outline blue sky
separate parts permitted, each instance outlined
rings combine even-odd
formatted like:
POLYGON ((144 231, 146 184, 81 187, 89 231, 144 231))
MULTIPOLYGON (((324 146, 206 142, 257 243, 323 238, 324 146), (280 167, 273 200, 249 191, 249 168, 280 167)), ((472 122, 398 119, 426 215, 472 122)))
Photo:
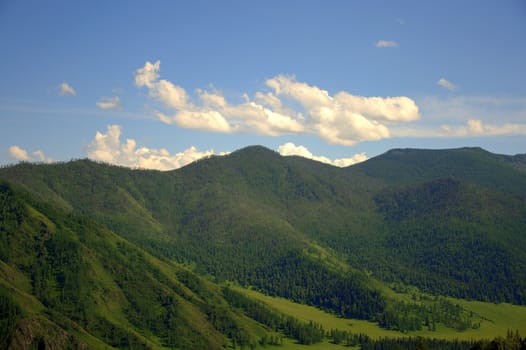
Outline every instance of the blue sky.
POLYGON ((393 148, 443 148, 479 146, 496 153, 509 154, 526 153, 526 1, 275 1, 23 1, 5 0, 0 2, 0 165, 21 161, 62 161, 88 157, 92 159, 134 167, 171 170, 203 156, 226 153, 249 145, 260 144, 286 155, 297 154, 343 167, 375 156, 393 148))

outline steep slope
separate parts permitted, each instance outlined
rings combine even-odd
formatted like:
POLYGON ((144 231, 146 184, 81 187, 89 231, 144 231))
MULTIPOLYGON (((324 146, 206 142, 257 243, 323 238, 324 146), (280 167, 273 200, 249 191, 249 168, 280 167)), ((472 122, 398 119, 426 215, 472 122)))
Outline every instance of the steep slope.
POLYGON ((0 187, 0 210, 2 217, 0 224, 0 292, 2 296, 0 305, 2 333, 0 347, 12 349, 41 348, 105 348, 109 347, 143 349, 167 348, 198 349, 221 349, 232 341, 246 345, 254 343, 270 332, 263 326, 234 310, 224 298, 220 288, 179 266, 157 259, 86 217, 67 213, 36 200, 4 183, 0 187))
POLYGON ((505 300, 523 304, 526 300, 526 276, 524 272, 526 257, 521 248, 526 245, 525 228, 526 202, 524 196, 513 196, 450 178, 436 180, 416 186, 407 186, 402 189, 385 191, 375 197, 379 210, 384 216, 385 228, 374 253, 376 264, 392 266, 388 269, 371 267, 385 280, 402 280, 434 293, 492 301, 505 300))
POLYGON ((505 156, 492 154, 479 148, 463 148, 448 150, 392 150, 372 160, 347 169, 351 173, 365 174, 383 183, 386 187, 375 194, 374 199, 378 212, 382 214, 384 227, 368 251, 367 256, 351 256, 352 263, 368 268, 383 280, 400 281, 418 286, 427 291, 460 297, 494 301, 505 300, 525 304, 526 276, 523 272, 526 265, 526 258, 520 247, 526 246, 525 224, 526 206, 526 176, 522 170, 523 156, 505 156))
MULTIPOLYGON (((251 147, 234 153, 228 157, 217 157, 201 161, 174 172, 130 171, 126 169, 98 164, 85 160, 51 166, 24 164, 2 170, 9 180, 56 204, 86 215, 106 225, 124 237, 156 254, 173 258, 186 263, 197 263, 197 268, 222 279, 235 279, 248 284, 256 284, 257 275, 268 274, 261 269, 267 269, 288 257, 302 255, 304 249, 317 249, 303 230, 304 225, 320 226, 320 218, 324 216, 335 223, 340 214, 351 217, 365 211, 360 209, 362 202, 350 189, 336 181, 346 182, 339 169, 302 159, 288 159, 261 147, 251 147), (358 208, 352 211, 345 210, 352 205, 358 208)), ((323 235, 323 227, 316 234, 323 235)))

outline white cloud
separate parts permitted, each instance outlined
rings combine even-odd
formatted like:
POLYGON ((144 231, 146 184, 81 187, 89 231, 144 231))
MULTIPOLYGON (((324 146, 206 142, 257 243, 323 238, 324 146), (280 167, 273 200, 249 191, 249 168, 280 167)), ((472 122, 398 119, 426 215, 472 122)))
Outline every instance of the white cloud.
MULTIPOLYGON (((120 125, 109 125, 105 134, 98 131, 88 147, 87 152, 88 157, 93 160, 135 168, 163 170, 170 170, 179 168, 199 159, 214 155, 214 150, 199 151, 193 146, 181 152, 174 154, 163 148, 157 149, 137 146, 137 142, 133 139, 127 139, 123 142, 120 140, 122 132, 120 125)), ((218 155, 223 155, 223 152, 218 155)))
POLYGON ((223 132, 229 132, 232 130, 232 126, 228 123, 221 113, 213 110, 200 110, 196 111, 190 110, 182 110, 173 116, 168 116, 162 113, 157 113, 160 120, 166 123, 176 123, 183 128, 187 128, 223 132))
POLYGON ((444 78, 442 78, 438 80, 437 84, 450 91, 452 91, 456 89, 456 85, 449 81, 444 78))
POLYGON ((267 86, 273 89, 277 96, 283 96, 297 102, 302 106, 307 117, 304 122, 306 129, 330 143, 346 145, 353 145, 360 141, 375 140, 390 137, 388 124, 418 120, 420 116, 418 107, 413 100, 405 96, 397 97, 367 97, 355 96, 347 92, 340 92, 332 96, 325 90, 297 81, 293 78, 280 75, 267 81, 267 86))
POLYGON ((47 158, 44 153, 40 150, 37 150, 32 153, 35 159, 41 162, 51 162, 51 159, 47 158))
POLYGON ((30 162, 30 161, 50 163, 54 159, 46 157, 44 153, 40 150, 34 151, 31 158, 27 151, 16 145, 12 145, 14 146, 9 147, 8 152, 9 157, 21 161, 26 161, 30 162))
POLYGON ((380 139, 390 137, 389 126, 397 123, 417 120, 420 116, 418 108, 414 101, 407 97, 368 97, 356 96, 344 91, 331 96, 328 91, 298 81, 292 77, 280 75, 266 81, 266 85, 271 91, 263 92, 257 91, 253 100, 247 94, 243 95, 244 102, 232 105, 218 90, 208 91, 197 89, 196 94, 199 103, 193 103, 185 89, 166 80, 159 79, 160 61, 153 63, 148 62, 134 73, 137 87, 146 87, 150 97, 160 102, 166 108, 173 111, 172 114, 157 110, 156 115, 163 122, 176 124, 182 127, 228 133, 237 132, 254 133, 273 136, 304 133, 314 134, 332 144, 352 145, 360 141, 380 139), (298 104, 303 110, 297 110, 298 104))
POLYGON ((66 82, 64 82, 60 84, 59 89, 59 95, 61 96, 65 96, 69 95, 76 96, 77 94, 75 90, 71 85, 66 82))
POLYGON ((158 100, 168 107, 176 109, 184 109, 192 106, 188 104, 188 97, 185 90, 181 87, 177 86, 166 80, 159 80, 160 61, 157 61, 153 64, 147 61, 144 67, 137 69, 135 73, 135 83, 137 87, 147 87, 149 91, 149 96, 158 100))
POLYGON ((23 149, 16 145, 9 147, 8 152, 9 157, 21 161, 28 161, 31 159, 30 158, 27 151, 23 149))
POLYGON ((368 158, 365 152, 360 153, 356 154, 353 157, 349 158, 344 158, 336 159, 333 161, 333 165, 340 167, 345 167, 359 163, 367 160, 368 158))
MULTIPOLYGON (((90 159, 123 166, 146 169, 153 169, 165 171, 180 168, 202 158, 206 158, 216 154, 213 150, 199 151, 193 146, 179 153, 172 154, 167 150, 163 148, 159 149, 155 149, 144 147, 139 147, 134 139, 121 140, 122 133, 121 126, 117 125, 108 125, 106 133, 97 131, 95 137, 88 146, 87 155, 90 159)), ((363 153, 357 154, 352 157, 336 159, 332 160, 326 157, 313 155, 308 149, 303 146, 298 146, 289 142, 278 147, 278 151, 281 155, 286 156, 296 155, 335 166, 342 167, 349 166, 367 160, 367 156, 363 153)), ((225 155, 230 152, 221 152, 216 155, 225 155)))
POLYGON ((364 153, 357 154, 350 158, 343 158, 332 160, 326 157, 322 156, 316 156, 311 153, 306 147, 302 146, 297 146, 293 143, 289 142, 278 147, 278 152, 283 156, 299 156, 317 161, 335 166, 341 167, 345 167, 367 160, 366 154, 364 153))
POLYGON ((388 97, 384 98, 380 97, 368 97, 354 96, 345 92, 341 92, 335 96, 336 101, 342 105, 345 109, 355 111, 353 112, 361 114, 369 118, 376 118, 390 121, 401 122, 413 121, 419 119, 419 111, 417 106, 413 100, 405 96, 397 97, 388 97))
POLYGON ((388 40, 380 40, 376 42, 375 45, 378 48, 385 48, 394 47, 398 47, 399 45, 397 42, 388 40))
POLYGON ((135 82, 136 86, 140 87, 144 86, 149 87, 153 87, 153 82, 158 79, 159 75, 158 72, 160 68, 160 61, 158 60, 153 64, 149 62, 145 63, 144 67, 137 69, 135 73, 135 82))
POLYGON ((481 135, 485 133, 486 129, 483 125, 481 121, 476 119, 469 119, 467 123, 467 130, 469 134, 474 135, 481 135))
POLYGON ((138 87, 147 87, 149 91, 149 96, 161 102, 166 108, 175 110, 175 113, 170 115, 163 112, 157 112, 158 119, 166 123, 175 123, 181 127, 227 133, 236 132, 251 132, 268 135, 279 135, 283 133, 291 133, 300 132, 303 128, 299 122, 292 117, 266 107, 260 103, 252 100, 245 94, 245 102, 235 105, 229 104, 219 91, 206 91, 198 89, 196 93, 200 101, 199 105, 192 103, 185 89, 166 80, 159 80, 160 61, 153 64, 149 62, 135 72, 135 82, 138 87))
POLYGON ((116 96, 112 97, 102 97, 100 101, 96 103, 97 106, 102 109, 117 110, 122 109, 122 107, 119 96, 116 96))

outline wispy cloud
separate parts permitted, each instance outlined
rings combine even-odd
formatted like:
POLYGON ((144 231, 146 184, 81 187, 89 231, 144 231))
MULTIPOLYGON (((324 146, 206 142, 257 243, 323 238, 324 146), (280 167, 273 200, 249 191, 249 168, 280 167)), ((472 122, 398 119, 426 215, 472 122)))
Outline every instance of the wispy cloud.
POLYGON ((418 101, 423 119, 410 125, 396 125, 391 128, 391 137, 415 137, 424 138, 431 137, 448 138, 489 137, 526 135, 526 98, 520 97, 504 97, 468 96, 457 96, 448 98, 426 97, 418 101))
POLYGON ((96 104, 99 108, 109 110, 117 110, 122 109, 122 107, 119 96, 115 96, 113 97, 102 97, 96 104))
POLYGON ((306 147, 302 146, 297 146, 293 143, 289 142, 278 147, 278 151, 281 155, 286 156, 299 156, 317 161, 339 167, 345 167, 367 160, 367 157, 365 153, 356 154, 352 157, 348 158, 343 158, 332 160, 324 156, 316 156, 311 153, 306 147))
POLYGON ((199 103, 194 103, 185 89, 167 80, 159 79, 160 61, 153 63, 148 62, 135 72, 135 82, 137 87, 147 87, 150 98, 160 102, 166 108, 175 112, 169 114, 160 111, 156 112, 157 117, 163 122, 186 128, 206 130, 226 133, 241 132, 274 136, 286 134, 313 134, 330 143, 345 145, 353 145, 360 141, 380 139, 390 137, 389 125, 416 120, 420 118, 418 107, 413 100, 405 96, 393 97, 370 97, 356 96, 344 91, 331 95, 326 90, 298 81, 292 76, 279 75, 266 81, 267 91, 258 91, 253 99, 246 94, 242 95, 244 102, 237 104, 230 104, 219 90, 208 91, 197 89, 196 94, 199 103))
POLYGON ((393 129, 392 133, 392 137, 432 138, 458 138, 481 137, 515 136, 526 135, 526 124, 522 123, 505 123, 499 124, 483 122, 479 119, 470 119, 465 122, 440 124, 436 126, 423 126, 421 125, 409 127, 402 127, 393 129))
POLYGON ((479 119, 486 122, 494 123, 498 121, 513 123, 523 123, 526 119, 526 97, 506 97, 484 96, 455 96, 442 98, 430 96, 418 99, 418 104, 425 119, 430 122, 443 122, 448 121, 453 123, 464 122, 470 119, 479 119))
POLYGON ((380 40, 376 42, 375 45, 378 48, 386 48, 397 47, 399 46, 398 42, 389 40, 380 40))
POLYGON ((64 82, 59 85, 59 95, 62 96, 68 96, 66 95, 76 96, 77 94, 75 90, 71 85, 66 82, 64 82))
POLYGON ((438 80, 437 84, 446 89, 450 91, 452 91, 456 89, 456 85, 444 78, 442 78, 438 80))
POLYGON ((455 125, 445 124, 441 126, 438 136, 447 137, 462 137, 485 136, 489 137, 492 136, 526 135, 526 124, 510 123, 497 124, 491 123, 486 123, 478 119, 470 119, 463 125, 455 125))
POLYGON ((20 161, 29 161, 27 162, 35 161, 49 163, 53 161, 53 159, 46 156, 41 150, 37 150, 32 153, 31 157, 28 152, 17 145, 14 145, 8 148, 8 156, 13 159, 20 161))

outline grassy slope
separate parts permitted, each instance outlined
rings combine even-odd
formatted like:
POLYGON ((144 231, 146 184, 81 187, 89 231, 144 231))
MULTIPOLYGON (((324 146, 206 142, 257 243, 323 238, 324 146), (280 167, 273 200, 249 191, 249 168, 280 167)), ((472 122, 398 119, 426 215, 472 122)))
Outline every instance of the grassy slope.
MULTIPOLYGON (((499 336, 505 336, 507 331, 516 329, 523 333, 526 331, 526 306, 521 306, 506 304, 496 304, 448 298, 452 302, 460 304, 467 310, 485 318, 479 329, 471 329, 461 332, 448 328, 439 326, 435 332, 427 331, 420 331, 403 334, 399 332, 386 330, 371 322, 360 320, 339 318, 332 314, 325 312, 314 307, 295 303, 284 298, 268 296, 254 290, 239 288, 235 288, 258 300, 265 302, 286 315, 290 315, 305 321, 313 320, 323 325, 324 329, 328 330, 333 329, 348 330, 354 333, 364 333, 373 338, 388 337, 422 336, 432 338, 469 340, 474 339, 489 339, 499 336)), ((412 298, 406 294, 398 294, 398 298, 412 298)))
MULTIPOLYGON (((1 201, 8 213, 19 213, 20 221, 18 225, 12 220, 2 220, 2 229, 8 228, 1 233, 9 238, 2 241, 2 252, 10 251, 0 261, 0 286, 23 312, 12 338, 16 348, 25 346, 42 338, 48 346, 61 348, 74 344, 85 344, 94 349, 107 349, 109 344, 102 341, 100 331, 93 332, 100 321, 106 322, 105 329, 117 327, 152 349, 165 348, 159 334, 133 317, 137 309, 139 319, 147 316, 139 311, 147 311, 152 322, 152 312, 156 312, 158 317, 163 317, 163 309, 170 299, 176 302, 176 325, 168 326, 166 331, 174 333, 181 341, 180 348, 220 348, 228 343, 227 334, 220 330, 221 325, 212 324, 209 315, 210 310, 217 307, 222 308, 219 314, 243 329, 254 338, 264 335, 266 330, 255 321, 235 312, 222 297, 221 289, 216 285, 171 262, 160 260, 87 218, 71 217, 60 211, 34 202, 3 186, 1 201), (58 261, 50 247, 57 241, 75 242, 72 254, 79 253, 83 268, 79 276, 76 269, 50 261, 58 261), (75 322, 76 313, 62 306, 62 299, 74 297, 81 295, 75 305, 87 313, 75 322), (39 274, 35 266, 49 267, 42 278, 48 286, 41 297, 36 289, 34 276, 39 274), (78 281, 74 289, 68 290, 59 285, 63 278, 67 281, 78 281), (41 241, 42 247, 38 254, 32 245, 41 241), (81 219, 83 226, 76 226, 81 219), (49 257, 44 260, 38 256, 49 257)), ((59 255, 58 259, 65 259, 64 255, 59 255)))

